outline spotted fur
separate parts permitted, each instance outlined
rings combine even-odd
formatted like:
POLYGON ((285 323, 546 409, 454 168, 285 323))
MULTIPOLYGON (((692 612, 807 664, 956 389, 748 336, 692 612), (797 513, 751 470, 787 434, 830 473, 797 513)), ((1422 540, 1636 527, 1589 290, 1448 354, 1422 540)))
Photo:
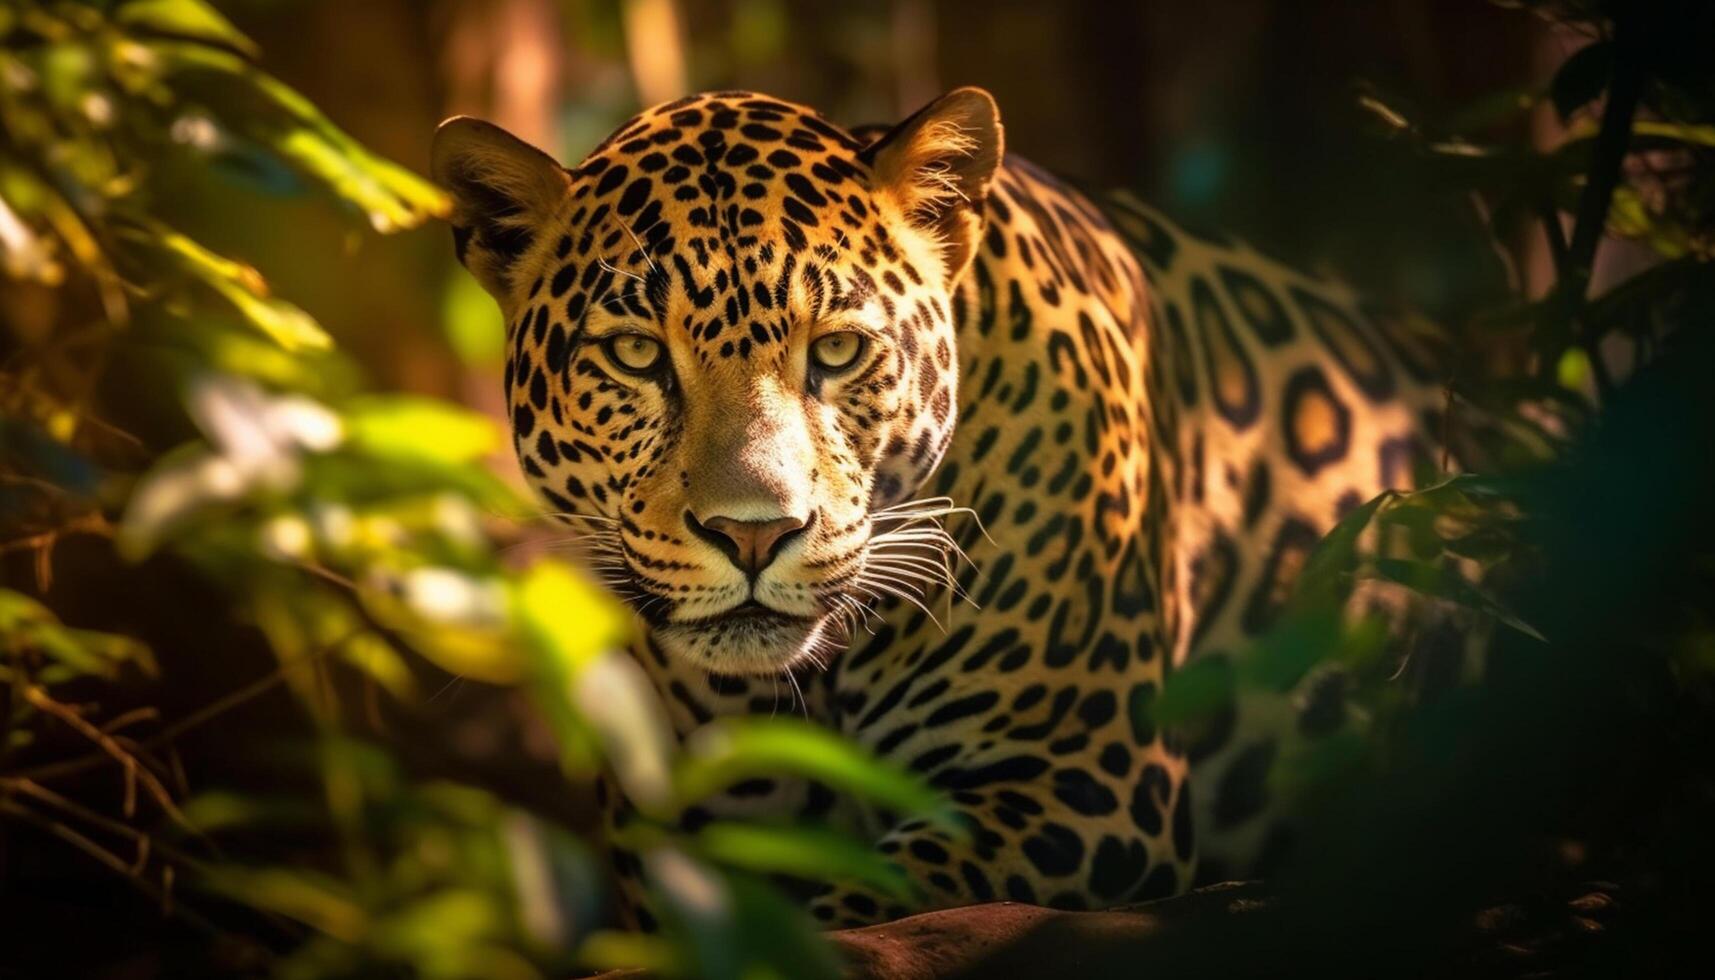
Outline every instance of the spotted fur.
MULTIPOLYGON (((1006 898, 1078 909, 1174 893, 1193 882, 1200 849, 1207 869, 1247 866, 1274 843, 1266 777, 1284 736, 1339 714, 1337 690, 1237 706, 1186 745, 1153 729, 1140 712, 1173 666, 1195 656, 1226 657, 1273 622, 1308 550, 1343 512, 1385 488, 1406 485, 1439 394, 1428 356, 1407 334, 1363 312, 1344 289, 1300 275, 1238 244, 1193 237, 1129 198, 1095 201, 1004 150, 997 112, 986 92, 953 91, 894 128, 850 133, 805 108, 743 91, 694 96, 644 111, 570 170, 486 124, 454 119, 437 137, 435 175, 456 194, 455 243, 462 260, 499 301, 508 323, 507 383, 517 452, 531 483, 588 541, 592 565, 648 626, 638 653, 682 735, 722 715, 797 710, 918 772, 951 795, 969 834, 891 818, 799 782, 755 780, 685 818, 692 824, 726 808, 815 813, 859 828, 903 868, 929 908, 1006 898), (818 367, 815 344, 843 332, 862 337, 859 356, 841 371, 818 367), (659 344, 660 362, 640 372, 616 359, 616 336, 635 362, 659 344)), ((811 907, 825 921, 854 925, 900 914, 903 908, 857 886, 823 892, 811 907)), ((619 856, 621 876, 636 879, 636 858, 619 856)))

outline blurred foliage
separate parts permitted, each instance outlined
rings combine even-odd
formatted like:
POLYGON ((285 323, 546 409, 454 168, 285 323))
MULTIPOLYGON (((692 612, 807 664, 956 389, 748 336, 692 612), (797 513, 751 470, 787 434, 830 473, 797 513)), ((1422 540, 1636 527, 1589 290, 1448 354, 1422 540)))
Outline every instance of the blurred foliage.
MULTIPOLYGON (((268 191, 327 196, 382 233, 410 229, 446 210, 441 191, 358 145, 303 97, 259 68, 257 47, 203 0, 86 2, 0 2, 0 247, 8 309, 0 388, 0 546, 34 575, 0 589, 0 807, 8 839, 27 827, 69 862, 92 861, 206 941, 162 954, 166 973, 232 970, 292 977, 365 976, 392 969, 430 977, 529 977, 630 960, 705 977, 832 975, 835 969, 808 916, 774 893, 768 875, 857 877, 899 890, 893 871, 865 846, 818 828, 712 824, 691 835, 676 828, 681 809, 740 780, 787 771, 815 777, 903 812, 935 816, 938 797, 824 731, 784 722, 726 725, 681 748, 670 735, 657 694, 626 651, 632 618, 568 567, 547 558, 517 568, 500 547, 536 509, 486 464, 506 441, 491 418, 434 398, 364 391, 359 371, 312 315, 271 291, 262 273, 176 229, 154 178, 167 167, 193 167, 268 191), (373 721, 381 701, 423 703, 424 663, 454 677, 518 687, 550 727, 568 780, 608 767, 644 816, 628 828, 668 912, 660 938, 602 933, 605 883, 589 844, 483 789, 415 775, 373 721), (277 668, 182 718, 127 702, 185 680, 135 636, 70 626, 50 604, 57 550, 81 536, 103 539, 141 592, 165 562, 189 567, 222 601, 184 614, 259 632, 277 668), (288 746, 255 748, 280 777, 267 794, 202 784, 180 764, 175 740, 284 686, 300 718, 288 746), (117 771, 124 785, 120 800, 87 788, 87 777, 117 771)), ((493 357, 498 339, 470 334, 458 346, 475 361, 493 357)))
MULTIPOLYGON (((1709 4, 1514 2, 1582 40, 1541 91, 1509 90, 1436 114, 1366 84, 1357 101, 1381 123, 1382 135, 1436 174, 1450 201, 1468 201, 1503 253, 1524 235, 1548 241, 1556 275, 1545 296, 1526 296, 1521 282, 1447 333, 1455 355, 1443 428, 1453 451, 1423 474, 1424 490, 1385 493, 1351 510, 1305 560, 1293 596, 1272 629, 1246 649, 1190 665, 1132 708, 1139 725, 1174 725, 1194 738, 1237 698, 1284 695, 1302 713, 1323 698, 1351 724, 1306 733, 1273 770, 1268 791, 1307 814, 1305 833, 1276 869, 1281 887, 1303 899, 1302 920, 1287 916, 1270 957, 1300 954, 1362 976, 1395 949, 1428 950, 1423 973, 1471 967, 1434 960, 1480 908, 1517 892, 1556 894, 1582 880, 1622 895, 1630 925, 1620 941, 1578 950, 1513 947, 1511 969, 1537 975, 1671 975, 1707 955, 1692 944, 1705 903, 1692 898, 1715 870, 1706 830, 1715 813, 1715 620, 1715 528, 1708 502, 1715 499, 1715 393, 1706 380, 1715 359, 1715 141, 1715 65, 1707 56, 1715 25, 1709 4), (1591 295, 1600 252, 1630 242, 1648 251, 1643 269, 1591 295), (1542 147, 1518 124, 1536 105, 1550 105, 1566 128, 1563 139, 1542 147), (1338 951, 1315 923, 1342 922, 1338 951)), ((1199 963, 1213 975, 1247 975, 1239 953, 1199 963)), ((1591 938, 1604 928, 1581 919, 1591 938)))

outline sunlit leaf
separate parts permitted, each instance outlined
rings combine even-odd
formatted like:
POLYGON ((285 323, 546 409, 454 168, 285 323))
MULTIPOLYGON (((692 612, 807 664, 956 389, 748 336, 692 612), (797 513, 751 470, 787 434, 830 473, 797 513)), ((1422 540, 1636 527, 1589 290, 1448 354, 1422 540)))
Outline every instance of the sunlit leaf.
POLYGON ((450 204, 444 193, 429 182, 392 163, 373 155, 332 124, 312 103, 290 87, 229 52, 194 44, 162 41, 146 44, 147 55, 170 85, 246 99, 248 110, 222 120, 277 153, 304 174, 363 212, 377 231, 389 232, 412 228, 431 217, 445 216, 450 204))
POLYGON ((614 930, 602 930, 590 934, 579 948, 576 957, 579 963, 593 970, 641 970, 651 974, 670 977, 686 975, 688 968, 682 961, 676 943, 664 936, 614 930))
POLYGON ((196 518, 209 518, 263 490, 281 494, 299 483, 303 454, 325 452, 335 447, 345 438, 340 418, 318 402, 298 394, 270 394, 244 379, 219 374, 197 377, 187 394, 187 410, 210 440, 207 446, 191 443, 161 457, 137 484, 122 518, 117 539, 122 554, 135 561, 151 552, 164 538, 196 518))
POLYGON ((397 651, 374 633, 366 632, 354 636, 340 647, 340 654, 343 660, 353 666, 364 676, 373 680, 395 698, 403 701, 413 698, 416 693, 415 680, 404 660, 397 651))
POLYGON ((679 800, 686 805, 702 800, 744 779, 787 774, 816 779, 835 789, 902 813, 914 814, 958 830, 944 801, 914 774, 891 763, 878 760, 852 742, 823 727, 791 718, 754 719, 740 725, 717 720, 693 732, 686 742, 687 757, 675 775, 679 800))
MULTIPOLYGON (((504 910, 498 906, 497 896, 470 888, 444 888, 418 899, 376 921, 365 938, 383 953, 402 960, 461 962, 473 946, 500 930, 504 910)), ((442 976, 458 975, 436 970, 442 976)))
POLYGON ((696 833, 693 844, 700 853, 717 864, 768 874, 787 874, 811 880, 835 882, 855 881, 872 887, 904 903, 912 898, 911 884, 902 870, 867 845, 849 836, 819 827, 758 825, 735 822, 713 822, 696 833))
POLYGON ((158 670, 153 655, 145 643, 125 635, 67 627, 45 606, 30 597, 8 589, 0 588, 0 662, 15 664, 28 654, 48 660, 42 668, 41 681, 51 684, 86 676, 117 679, 121 670, 129 666, 151 675, 158 670))
POLYGON ((625 650, 610 648, 583 666, 573 679, 573 703, 601 737, 604 755, 626 797, 644 813, 661 813, 671 795, 670 765, 676 742, 659 695, 638 662, 625 650))
POLYGON ((500 364, 504 356, 505 325, 493 299, 484 291, 475 278, 462 273, 448 276, 442 295, 442 318, 444 330, 453 349, 464 363, 479 366, 500 364))
POLYGON ((343 411, 350 445, 374 456, 412 455, 443 463, 464 463, 473 461, 494 451, 503 442, 498 426, 487 416, 447 402, 412 396, 369 396, 351 401, 343 411))
POLYGON ((1627 186, 1619 186, 1613 192, 1607 218, 1608 228, 1613 234, 1643 242, 1664 259, 1672 260, 1686 256, 1693 248, 1692 233, 1677 221, 1652 211, 1638 192, 1627 186))
POLYGON ((0 272, 11 278, 35 282, 50 286, 59 284, 64 278, 64 268, 55 260, 52 242, 42 237, 9 206, 4 197, 0 195, 0 272))
POLYGON ((268 797, 219 791, 207 791, 192 797, 181 804, 181 813, 188 825, 200 833, 211 834, 234 828, 253 828, 261 826, 289 827, 298 830, 316 825, 322 817, 320 809, 308 800, 292 797, 268 797))
POLYGON ((1635 121, 1633 125, 1633 132, 1635 136, 1656 138, 1703 147, 1715 147, 1715 124, 1697 124, 1644 119, 1635 121))
POLYGON ((459 677, 495 684, 517 683, 528 668, 505 631, 506 586, 498 581, 481 579, 453 569, 423 567, 390 576, 376 570, 361 584, 358 595, 365 609, 387 626, 415 652, 442 669, 459 677))
POLYGON ((352 360, 333 348, 320 351, 289 350, 254 329, 240 317, 216 314, 211 310, 183 318, 171 317, 154 310, 139 319, 152 355, 176 377, 187 379, 210 370, 254 380, 272 388, 296 390, 331 402, 348 395, 358 382, 358 372, 352 360))
POLYGON ((21 216, 27 216, 51 233, 78 266, 93 279, 99 289, 104 311, 111 322, 121 325, 129 321, 129 310, 119 278, 95 231, 61 191, 25 168, 8 166, 0 158, 0 194, 18 208, 21 216))
MULTIPOLYGON (((1685 123, 1646 119, 1633 120, 1631 130, 1634 143, 1654 143, 1661 146, 1687 145, 1707 147, 1715 147, 1715 124, 1699 123, 1685 123)), ((1569 127, 1561 147, 1561 151, 1577 151, 1588 147, 1599 136, 1599 122, 1594 119, 1584 119, 1569 127)))
POLYGON ((1573 347, 1565 351, 1556 367, 1556 378, 1561 385, 1569 390, 1578 391, 1586 390, 1591 383, 1591 366, 1588 354, 1581 348, 1573 347))
POLYGON ((1359 107, 1370 113, 1390 130, 1405 131, 1412 129, 1412 123, 1406 111, 1394 104, 1392 99, 1386 97, 1372 88, 1358 94, 1357 100, 1359 107))
POLYGON ((408 172, 352 146, 344 146, 309 128, 280 128, 255 134, 284 158, 365 213, 374 229, 384 233, 413 228, 428 218, 445 214, 448 205, 435 189, 408 172))
POLYGON ((332 340, 313 318, 295 305, 268 295, 266 284, 258 272, 251 267, 216 254, 183 234, 158 225, 123 232, 124 238, 138 248, 148 250, 168 261, 173 270, 205 286, 227 302, 254 327, 289 351, 321 351, 331 348, 332 340))
POLYGON ((223 16, 201 0, 123 0, 113 15, 116 22, 135 31, 197 40, 230 48, 252 59, 260 56, 259 48, 223 16))
POLYGON ((253 869, 234 866, 216 866, 204 869, 198 880, 201 886, 241 903, 290 917, 328 935, 347 942, 360 942, 369 927, 369 918, 357 897, 344 884, 329 876, 306 869, 288 868, 253 869))
POLYGON ((527 642, 532 693, 558 739, 563 766, 570 772, 588 773, 599 758, 599 734, 577 708, 579 675, 607 650, 623 649, 630 636, 629 620, 612 602, 559 563, 543 561, 532 566, 517 584, 512 601, 527 642))

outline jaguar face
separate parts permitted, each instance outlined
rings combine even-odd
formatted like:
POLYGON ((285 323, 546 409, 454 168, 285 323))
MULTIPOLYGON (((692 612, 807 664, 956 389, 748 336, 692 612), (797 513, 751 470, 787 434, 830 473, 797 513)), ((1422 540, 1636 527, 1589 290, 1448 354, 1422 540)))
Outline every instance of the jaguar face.
POLYGON ((946 538, 933 521, 937 504, 910 500, 947 448, 956 420, 957 382, 952 294, 981 237, 981 207, 1003 150, 994 101, 978 89, 961 89, 944 96, 868 145, 804 108, 748 93, 719 93, 680 100, 642 112, 570 170, 491 125, 463 117, 443 123, 435 143, 434 176, 454 194, 454 248, 505 313, 509 338, 506 374, 516 451, 533 487, 584 541, 594 571, 647 620, 653 642, 668 654, 723 674, 767 674, 838 649, 868 603, 889 592, 911 596, 944 575, 946 538))

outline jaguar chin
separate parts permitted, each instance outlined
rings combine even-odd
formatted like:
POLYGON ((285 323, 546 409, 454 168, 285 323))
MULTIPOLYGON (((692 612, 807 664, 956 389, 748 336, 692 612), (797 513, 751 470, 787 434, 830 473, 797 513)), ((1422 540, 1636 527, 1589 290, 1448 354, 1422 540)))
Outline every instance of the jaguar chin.
POLYGON ((700 664, 718 673, 733 675, 776 675, 808 663, 822 666, 847 637, 841 621, 832 613, 807 616, 778 612, 752 599, 726 613, 684 623, 666 622, 652 628, 652 638, 667 654, 700 664))

